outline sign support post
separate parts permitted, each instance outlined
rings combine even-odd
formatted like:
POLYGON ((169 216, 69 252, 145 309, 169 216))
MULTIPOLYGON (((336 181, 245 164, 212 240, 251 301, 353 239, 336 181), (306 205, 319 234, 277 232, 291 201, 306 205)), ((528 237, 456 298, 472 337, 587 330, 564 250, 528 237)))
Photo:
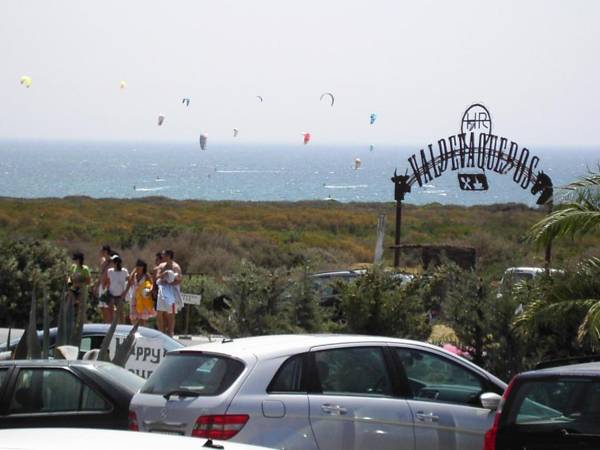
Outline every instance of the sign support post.
POLYGON ((404 198, 405 194, 411 192, 411 187, 408 181, 410 177, 408 174, 404 175, 397 175, 397 171, 395 169, 394 176, 390 179, 395 185, 396 215, 395 242, 394 247, 394 267, 397 268, 400 266, 400 244, 401 232, 402 210, 402 201, 404 198))
MULTIPOLYGON (((547 275, 551 275, 550 274, 552 255, 552 239, 546 244, 545 251, 545 257, 544 261, 545 269, 547 275)), ((553 210, 553 200, 552 198, 548 201, 547 205, 548 209, 548 214, 551 214, 553 210)))

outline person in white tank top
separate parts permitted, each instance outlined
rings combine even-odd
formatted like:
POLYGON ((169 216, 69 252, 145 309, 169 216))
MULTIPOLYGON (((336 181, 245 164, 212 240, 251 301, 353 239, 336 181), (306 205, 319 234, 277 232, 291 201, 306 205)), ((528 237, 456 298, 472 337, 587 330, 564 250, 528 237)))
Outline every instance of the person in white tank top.
POLYGON ((115 309, 122 314, 119 318, 119 323, 124 323, 124 308, 123 301, 125 296, 129 274, 126 268, 122 267, 122 261, 119 255, 115 255, 111 258, 113 267, 109 268, 106 275, 104 283, 104 287, 108 290, 109 298, 107 318, 112 322, 115 314, 115 309))

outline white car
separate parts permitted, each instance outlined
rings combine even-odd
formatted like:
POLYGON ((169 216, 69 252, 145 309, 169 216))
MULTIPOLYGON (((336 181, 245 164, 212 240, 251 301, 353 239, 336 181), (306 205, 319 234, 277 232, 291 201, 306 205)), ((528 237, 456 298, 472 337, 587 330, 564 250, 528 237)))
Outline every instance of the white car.
MULTIPOLYGON (((131 354, 126 363, 125 368, 143 378, 148 378, 160 363, 168 351, 182 348, 183 344, 157 330, 145 327, 139 327, 135 336, 135 343, 131 354)), ((83 325, 81 344, 79 351, 79 359, 83 358, 88 351, 100 348, 103 340, 109 329, 110 324, 99 324, 89 323, 83 325)), ((132 325, 118 325, 109 346, 110 357, 114 356, 117 344, 125 340, 132 328, 132 325)), ((50 356, 54 358, 54 350, 57 338, 58 328, 50 328, 49 333, 49 342, 50 356)), ((20 340, 15 337, 7 348, 14 349, 20 340)), ((0 354, 6 351, 7 345, 0 344, 0 354)), ((38 336, 41 345, 43 337, 42 331, 38 331, 38 336)), ((10 358, 10 353, 4 353, 5 360, 10 358)))
MULTIPOLYGON (((500 282, 498 291, 496 295, 499 299, 503 297, 504 292, 510 290, 516 284, 522 281, 528 282, 539 276, 540 276, 546 273, 546 269, 539 267, 511 267, 506 269, 500 282)), ((566 272, 560 269, 550 269, 549 273, 551 276, 562 275, 566 272)))
POLYGON ((162 435, 156 436, 125 431, 91 429, 31 428, 29 429, 13 429, 0 431, 0 450, 104 450, 108 449, 117 450, 130 450, 134 449, 155 450, 175 449, 180 450, 216 449, 227 450, 270 450, 263 447, 223 442, 212 441, 200 442, 187 438, 162 435))
POLYGON ((130 417, 140 431, 173 433, 204 438, 229 439, 233 441, 291 450, 409 450, 481 450, 485 431, 492 425, 495 409, 506 386, 502 381, 468 361, 434 346, 422 342, 382 337, 342 335, 276 335, 239 339, 225 339, 220 342, 189 347, 169 353, 159 367, 131 401, 130 417))

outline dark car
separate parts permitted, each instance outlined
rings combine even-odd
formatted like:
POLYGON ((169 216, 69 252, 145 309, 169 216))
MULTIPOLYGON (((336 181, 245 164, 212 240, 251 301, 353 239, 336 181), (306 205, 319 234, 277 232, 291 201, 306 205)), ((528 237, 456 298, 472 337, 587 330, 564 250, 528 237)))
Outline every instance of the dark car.
POLYGON ((583 450, 600 449, 600 362, 547 368, 524 373, 515 377, 505 392, 496 416, 493 427, 486 433, 484 450, 583 450))
POLYGON ((0 361, 0 428, 61 427, 75 427, 121 429, 128 429, 128 411, 130 400, 143 384, 145 379, 111 363, 92 361, 39 360, 0 361))

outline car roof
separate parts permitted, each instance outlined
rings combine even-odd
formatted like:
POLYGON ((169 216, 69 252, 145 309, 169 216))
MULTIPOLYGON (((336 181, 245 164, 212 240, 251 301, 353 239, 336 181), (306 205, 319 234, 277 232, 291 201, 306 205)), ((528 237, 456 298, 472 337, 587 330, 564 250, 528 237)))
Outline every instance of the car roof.
POLYGON ((215 342, 192 346, 175 351, 176 353, 199 352, 215 353, 232 356, 244 360, 250 360, 255 359, 264 360, 293 355, 309 351, 313 347, 350 344, 381 344, 385 343, 394 344, 401 344, 426 348, 445 355, 461 360, 464 364, 474 368, 480 372, 488 375, 496 382, 505 385, 505 383, 469 361, 451 353, 437 346, 423 342, 405 339, 377 336, 342 334, 292 334, 288 335, 272 335, 231 339, 225 339, 215 342))
MULTIPOLYGON (((183 344, 161 332, 155 329, 139 326, 137 332, 146 338, 159 338, 173 343, 174 347, 183 347, 183 344)), ((82 333, 82 337, 97 335, 106 335, 110 327, 110 324, 100 323, 87 323, 83 325, 82 333)), ((121 336, 127 335, 131 330, 133 326, 131 325, 117 325, 114 335, 121 336)), ((49 329, 49 333, 52 338, 55 338, 57 331, 57 327, 53 327, 49 329)), ((20 338, 12 339, 11 340, 10 346, 16 345, 20 338)), ((37 330, 37 334, 40 339, 43 334, 43 330, 37 330)), ((4 343, 0 341, 0 347, 4 347, 4 343)))
POLYGON ((72 360, 50 359, 35 359, 33 360, 8 360, 0 361, 0 367, 9 367, 13 366, 28 367, 37 367, 41 366, 48 367, 58 367, 81 366, 85 366, 92 367, 108 363, 104 361, 86 360, 72 360))
POLYGON ((181 351, 210 351, 240 355, 245 354, 252 354, 261 359, 299 353, 307 351, 313 347, 320 346, 357 343, 414 342, 408 340, 374 336, 342 334, 289 334, 287 335, 269 335, 231 339, 225 338, 219 341, 187 347, 181 351))
POLYGON ((315 278, 326 277, 339 277, 358 276, 363 275, 365 271, 351 270, 339 270, 337 271, 326 271, 313 273, 309 276, 315 278))
POLYGON ((89 450, 104 450, 112 446, 118 448, 142 448, 146 450, 161 450, 165 448, 176 448, 180 450, 197 450, 201 448, 221 448, 225 450, 266 450, 266 448, 237 443, 214 441, 221 447, 204 447, 205 440, 180 436, 172 436, 153 433, 144 433, 116 430, 87 429, 75 428, 43 428, 37 429, 25 428, 21 429, 0 430, 0 450, 78 450, 82 448, 89 450))
MULTIPOLYGON (((83 335, 96 333, 101 334, 106 334, 110 328, 110 324, 100 323, 89 323, 83 325, 83 335)), ((168 337, 163 333, 155 329, 140 326, 137 331, 143 336, 149 338, 164 337, 168 337)), ((116 330, 116 334, 128 334, 133 326, 131 325, 117 325, 116 330)))
POLYGON ((518 375, 519 378, 537 378, 561 376, 588 376, 600 377, 600 362, 591 362, 587 363, 577 364, 540 369, 526 372, 518 375))
POLYGON ((539 273, 544 271, 546 269, 539 267, 510 267, 505 270, 505 273, 519 272, 524 273, 539 273))

